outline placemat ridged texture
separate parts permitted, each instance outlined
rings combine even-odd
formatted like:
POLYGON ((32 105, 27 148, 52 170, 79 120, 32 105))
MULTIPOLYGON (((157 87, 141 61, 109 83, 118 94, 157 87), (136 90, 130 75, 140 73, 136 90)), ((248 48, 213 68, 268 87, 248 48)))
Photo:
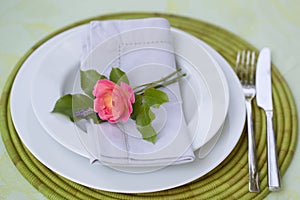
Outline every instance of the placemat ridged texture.
MULTIPOLYGON (((257 51, 253 46, 237 36, 219 27, 197 20, 185 17, 158 13, 120 13, 116 14, 106 15, 84 20, 64 28, 50 35, 39 42, 34 46, 22 57, 13 70, 7 81, 2 94, 0 107, 1 109, 0 118, 2 138, 9 154, 14 164, 26 179, 43 194, 50 199, 151 199, 183 199, 187 198, 204 199, 261 199, 269 193, 267 186, 266 140, 265 133, 266 129, 264 113, 254 105, 254 122, 258 155, 261 186, 261 193, 248 193, 248 175, 247 142, 246 132, 244 132, 238 144, 229 156, 217 167, 209 173, 202 177, 190 183, 177 188, 159 192, 136 194, 125 194, 115 193, 93 189, 78 184, 56 174, 42 164, 28 151, 19 138, 15 130, 11 119, 9 101, 9 95, 15 76, 25 60, 29 57, 32 52, 50 38, 62 32, 71 28, 88 22, 92 20, 125 19, 151 17, 163 17, 169 20, 172 26, 190 33, 206 42, 219 52, 232 66, 234 66, 237 50, 246 49, 257 51)), ((280 174, 283 175, 287 168, 293 156, 296 145, 297 137, 297 116, 296 109, 293 97, 287 84, 276 68, 272 66, 272 73, 273 95, 275 110, 274 118, 279 160, 280 174)))

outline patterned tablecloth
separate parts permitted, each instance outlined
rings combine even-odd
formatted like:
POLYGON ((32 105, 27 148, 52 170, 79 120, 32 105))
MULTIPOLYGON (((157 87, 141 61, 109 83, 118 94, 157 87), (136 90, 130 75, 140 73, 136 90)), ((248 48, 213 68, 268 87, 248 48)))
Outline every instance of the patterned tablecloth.
MULTIPOLYGON (((300 40, 298 36, 300 32, 300 23, 298 12, 300 5, 296 0, 284 1, 223 1, 155 1, 143 2, 130 0, 126 1, 84 1, 34 1, 8 1, 1 3, 0 14, 0 82, 2 97, 2 114, 7 93, 2 93, 10 90, 3 86, 18 62, 31 47, 43 38, 63 27, 85 19, 110 13, 123 12, 139 12, 144 11, 151 12, 170 13, 174 15, 154 15, 168 18, 173 26, 184 29, 215 47, 232 65, 234 61, 234 49, 247 47, 256 50, 268 45, 272 51, 272 61, 274 65, 273 76, 275 92, 274 98, 277 108, 277 117, 276 121, 278 133, 279 153, 279 161, 282 175, 282 191, 268 194, 266 186, 266 168, 264 161, 266 156, 264 152, 265 140, 258 141, 258 151, 262 176, 262 191, 256 198, 277 199, 300 199, 300 194, 298 190, 300 183, 300 178, 296 171, 300 165, 300 148, 295 148, 297 141, 297 112, 296 107, 300 97, 300 90, 297 84, 297 77, 300 71, 300 63, 297 59, 297 53, 300 49, 300 40), (197 27, 209 31, 224 38, 220 43, 215 42, 206 32, 197 31, 197 27), (236 39, 237 44, 224 49, 229 39, 236 39), (183 18, 178 16, 187 16, 190 18, 183 18)), ((37 185, 33 180, 37 173, 33 173, 32 177, 28 177, 26 170, 22 166, 22 162, 17 162, 18 156, 22 158, 19 153, 12 154, 14 147, 8 146, 8 141, 15 141, 14 146, 22 145, 15 139, 8 139, 8 135, 14 136, 13 130, 6 132, 2 130, 3 141, 0 139, 0 199, 44 199, 48 197, 56 198, 55 192, 48 191, 37 185)), ((232 163, 233 158, 246 151, 243 136, 238 146, 223 164, 206 176, 189 185, 181 188, 181 193, 194 197, 209 197, 209 195, 229 198, 252 197, 245 189, 248 182, 240 181, 238 185, 225 184, 225 178, 220 178, 219 182, 215 181, 217 173, 224 171, 225 164, 232 163), (210 189, 209 180, 219 185, 214 185, 215 189, 210 189), (200 188, 206 186, 206 191, 200 188)), ((87 190, 63 180, 76 189, 76 196, 70 193, 75 190, 68 190, 61 184, 57 185, 67 191, 60 195, 69 198, 73 196, 84 198, 82 190, 87 190)), ((153 16, 153 14, 117 14, 115 15, 105 15, 109 18, 130 18, 146 16, 153 16)), ((166 198, 176 194, 175 190, 170 190, 168 195, 164 193, 135 196, 136 198, 156 195, 166 198)), ((103 193, 104 195, 117 198, 130 198, 122 195, 103 193)), ((1 122, 9 123, 9 119, 2 115, 1 122)), ((256 120, 261 119, 261 112, 255 112, 256 120)), ((24 150, 23 154, 29 155, 29 160, 33 162, 34 157, 30 157, 30 153, 24 150)), ((257 129, 265 129, 257 121, 257 129)), ((92 190, 88 193, 101 197, 92 190)), ((43 171, 51 177, 51 171, 43 171)), ((248 168, 244 164, 241 168, 248 168)), ((184 197, 177 195, 178 199, 184 197)), ((40 166, 36 162, 34 166, 40 166)))

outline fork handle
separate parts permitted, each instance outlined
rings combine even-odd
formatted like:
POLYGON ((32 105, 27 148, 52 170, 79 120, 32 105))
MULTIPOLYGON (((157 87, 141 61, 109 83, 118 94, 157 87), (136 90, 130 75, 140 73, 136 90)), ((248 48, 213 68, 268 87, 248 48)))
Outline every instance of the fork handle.
POLYGON ((276 191, 280 189, 281 188, 279 172, 277 157, 276 144, 273 126, 273 111, 266 111, 267 131, 267 144, 268 164, 268 182, 269 190, 272 191, 276 191))
POLYGON ((251 100, 246 100, 247 120, 248 140, 248 157, 249 177, 249 191, 252 192, 258 192, 260 191, 259 184, 259 177, 256 152, 256 148, 254 131, 253 126, 252 111, 251 100))

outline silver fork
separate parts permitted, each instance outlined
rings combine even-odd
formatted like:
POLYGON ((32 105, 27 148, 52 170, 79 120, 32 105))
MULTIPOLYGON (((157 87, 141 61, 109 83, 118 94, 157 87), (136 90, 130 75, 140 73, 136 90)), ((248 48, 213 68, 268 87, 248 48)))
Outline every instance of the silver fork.
POLYGON ((245 96, 245 100, 247 115, 247 119, 248 141, 248 155, 249 177, 249 192, 260 192, 259 183, 259 176, 257 164, 256 148, 254 131, 253 127, 252 110, 252 99, 256 96, 255 81, 255 73, 256 69, 255 65, 256 61, 255 56, 255 52, 243 50, 241 53, 240 50, 237 54, 236 63, 236 71, 242 85, 243 91, 245 96))

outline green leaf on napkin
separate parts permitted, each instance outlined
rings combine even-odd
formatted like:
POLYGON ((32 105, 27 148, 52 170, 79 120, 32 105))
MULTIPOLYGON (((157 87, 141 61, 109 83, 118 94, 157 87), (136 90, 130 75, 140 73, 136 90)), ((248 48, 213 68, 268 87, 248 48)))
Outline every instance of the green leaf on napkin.
POLYGON ((74 119, 76 121, 78 121, 82 119, 87 119, 87 120, 91 119, 95 122, 93 123, 100 123, 99 119, 100 120, 94 111, 94 104, 93 99, 85 95, 81 94, 76 94, 72 95, 72 107, 74 119))
POLYGON ((131 118, 136 121, 136 126, 139 131, 142 135, 143 139, 153 143, 154 144, 156 140, 156 136, 157 134, 151 123, 155 118, 155 114, 151 111, 151 107, 155 108, 159 108, 161 104, 165 103, 169 101, 169 99, 166 93, 157 89, 153 88, 147 88, 143 94, 135 94, 135 102, 133 105, 133 111, 131 115, 131 118))
POLYGON ((103 79, 108 79, 103 75, 99 74, 97 71, 93 70, 89 70, 85 71, 80 71, 81 87, 82 89, 85 93, 86 94, 92 98, 94 98, 92 92, 94 88, 94 87, 98 80, 103 79))
POLYGON ((129 86, 129 81, 127 76, 126 73, 121 70, 122 69, 116 68, 112 68, 111 72, 110 73, 109 79, 114 82, 118 84, 122 82, 127 83, 129 86))
POLYGON ((143 139, 153 143, 154 144, 156 140, 156 134, 157 136, 155 129, 152 127, 151 122, 154 120, 155 116, 153 112, 151 111, 150 106, 144 103, 139 106, 138 112, 136 116, 136 124, 137 128, 142 135, 143 139))
POLYGON ((93 110, 93 100, 89 97, 85 95, 81 94, 68 94, 61 97, 61 98, 57 100, 53 110, 52 109, 52 113, 59 113, 64 115, 70 118, 71 121, 74 122, 78 121, 82 119, 91 119, 96 123, 100 123, 100 121, 98 117, 94 111, 93 110))
POLYGON ((139 111, 140 108, 143 103, 143 101, 142 103, 143 99, 142 95, 135 94, 135 101, 132 106, 133 110, 133 111, 130 117, 131 119, 136 120, 136 116, 138 115, 139 111))
POLYGON ((160 90, 153 88, 148 88, 150 89, 146 89, 144 95, 144 99, 145 103, 149 105, 151 107, 159 108, 160 105, 169 101, 168 97, 166 93, 160 90))

